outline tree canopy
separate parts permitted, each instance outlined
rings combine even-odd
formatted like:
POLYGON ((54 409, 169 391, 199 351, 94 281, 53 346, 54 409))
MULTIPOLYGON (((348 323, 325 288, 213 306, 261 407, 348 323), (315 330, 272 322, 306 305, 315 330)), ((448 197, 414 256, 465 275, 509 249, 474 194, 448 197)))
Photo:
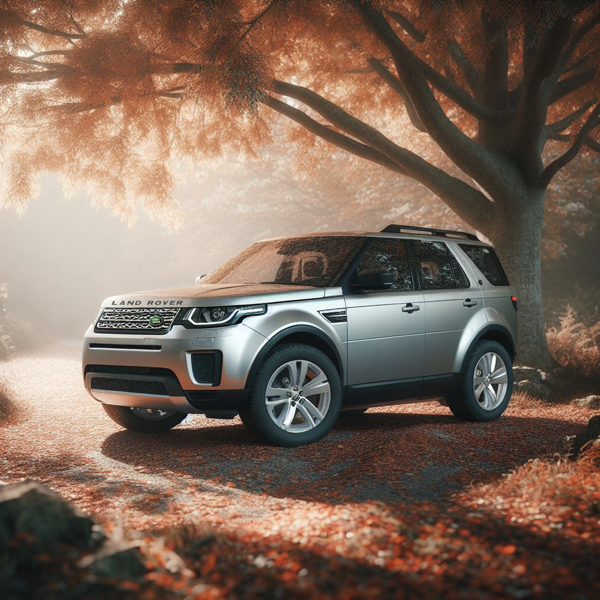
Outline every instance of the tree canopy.
POLYGON ((156 209, 169 200, 173 184, 173 161, 216 155, 226 150, 252 152, 268 140, 273 115, 266 105, 305 126, 291 135, 322 151, 313 134, 399 173, 408 173, 450 200, 450 206, 460 213, 460 203, 487 205, 485 196, 475 187, 449 177, 429 163, 432 138, 468 176, 474 176, 480 187, 504 176, 508 165, 496 166, 476 138, 496 138, 500 146, 509 142, 496 132, 507 119, 513 120, 512 132, 523 152, 549 138, 563 142, 568 150, 544 170, 544 181, 581 149, 599 149, 593 128, 598 124, 598 108, 593 109, 599 57, 598 2, 526 1, 497 2, 460 0, 429 3, 415 0, 370 2, 334 0, 223 0, 155 2, 134 0, 28 2, 12 0, 1 3, 0 92, 6 175, 5 202, 22 206, 33 195, 38 171, 61 172, 68 187, 84 182, 125 213, 141 202, 156 209), (547 118, 536 124, 529 92, 548 71, 555 78, 547 118), (549 30, 571 40, 566 47, 550 43, 549 30), (414 95, 433 108, 426 116, 415 107, 414 95), (350 115, 367 113, 362 121, 350 115), (485 177, 474 172, 483 166, 485 177))

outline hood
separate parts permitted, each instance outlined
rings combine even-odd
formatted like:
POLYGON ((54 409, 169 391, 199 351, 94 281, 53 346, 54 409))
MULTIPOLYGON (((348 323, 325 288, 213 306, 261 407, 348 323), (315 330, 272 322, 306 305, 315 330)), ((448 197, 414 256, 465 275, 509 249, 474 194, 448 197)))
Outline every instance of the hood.
POLYGON ((150 306, 159 307, 184 307, 223 306, 257 304, 321 298, 325 296, 325 289, 316 287, 274 284, 200 284, 186 287, 162 289, 131 293, 107 298, 102 304, 102 307, 130 307, 135 306, 146 307, 150 306))

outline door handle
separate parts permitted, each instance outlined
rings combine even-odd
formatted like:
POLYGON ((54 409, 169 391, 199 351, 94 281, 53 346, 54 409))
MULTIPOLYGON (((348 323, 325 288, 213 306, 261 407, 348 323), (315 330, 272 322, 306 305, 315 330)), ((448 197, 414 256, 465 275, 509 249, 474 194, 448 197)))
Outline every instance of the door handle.
POLYGON ((402 307, 402 312, 410 313, 421 310, 419 305, 414 305, 411 303, 409 303, 402 307))
POLYGON ((463 302, 463 306, 468 307, 470 307, 469 308, 474 306, 477 305, 477 301, 472 300, 468 298, 463 302))

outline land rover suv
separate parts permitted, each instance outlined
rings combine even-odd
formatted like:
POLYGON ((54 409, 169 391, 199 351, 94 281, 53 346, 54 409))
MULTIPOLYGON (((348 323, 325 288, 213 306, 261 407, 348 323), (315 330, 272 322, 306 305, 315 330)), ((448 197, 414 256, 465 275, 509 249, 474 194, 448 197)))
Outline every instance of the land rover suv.
POLYGON ((210 418, 233 418, 238 414, 246 427, 264 441, 284 446, 295 446, 318 441, 329 431, 341 413, 359 414, 373 406, 444 398, 455 417, 471 421, 490 421, 499 417, 507 407, 513 387, 512 365, 517 347, 517 298, 492 247, 468 233, 390 224, 380 233, 320 233, 279 238, 256 242, 192 286, 128 294, 105 299, 97 319, 85 334, 83 371, 86 388, 113 420, 127 429, 149 432, 166 431, 182 422, 188 413, 198 413, 210 418))

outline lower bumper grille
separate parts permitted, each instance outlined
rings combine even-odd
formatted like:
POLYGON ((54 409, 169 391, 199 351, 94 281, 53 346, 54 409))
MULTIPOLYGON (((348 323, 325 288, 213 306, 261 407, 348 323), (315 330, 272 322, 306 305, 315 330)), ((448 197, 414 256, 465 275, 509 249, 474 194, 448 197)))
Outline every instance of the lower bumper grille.
POLYGON ((200 384, 214 385, 219 385, 221 376, 222 358, 221 352, 202 352, 191 354, 191 367, 194 380, 200 384))
POLYGON ((169 396, 167 388, 163 382, 150 380, 142 380, 95 376, 91 378, 91 388, 95 390, 102 391, 120 392, 129 393, 153 395, 158 395, 169 396))

